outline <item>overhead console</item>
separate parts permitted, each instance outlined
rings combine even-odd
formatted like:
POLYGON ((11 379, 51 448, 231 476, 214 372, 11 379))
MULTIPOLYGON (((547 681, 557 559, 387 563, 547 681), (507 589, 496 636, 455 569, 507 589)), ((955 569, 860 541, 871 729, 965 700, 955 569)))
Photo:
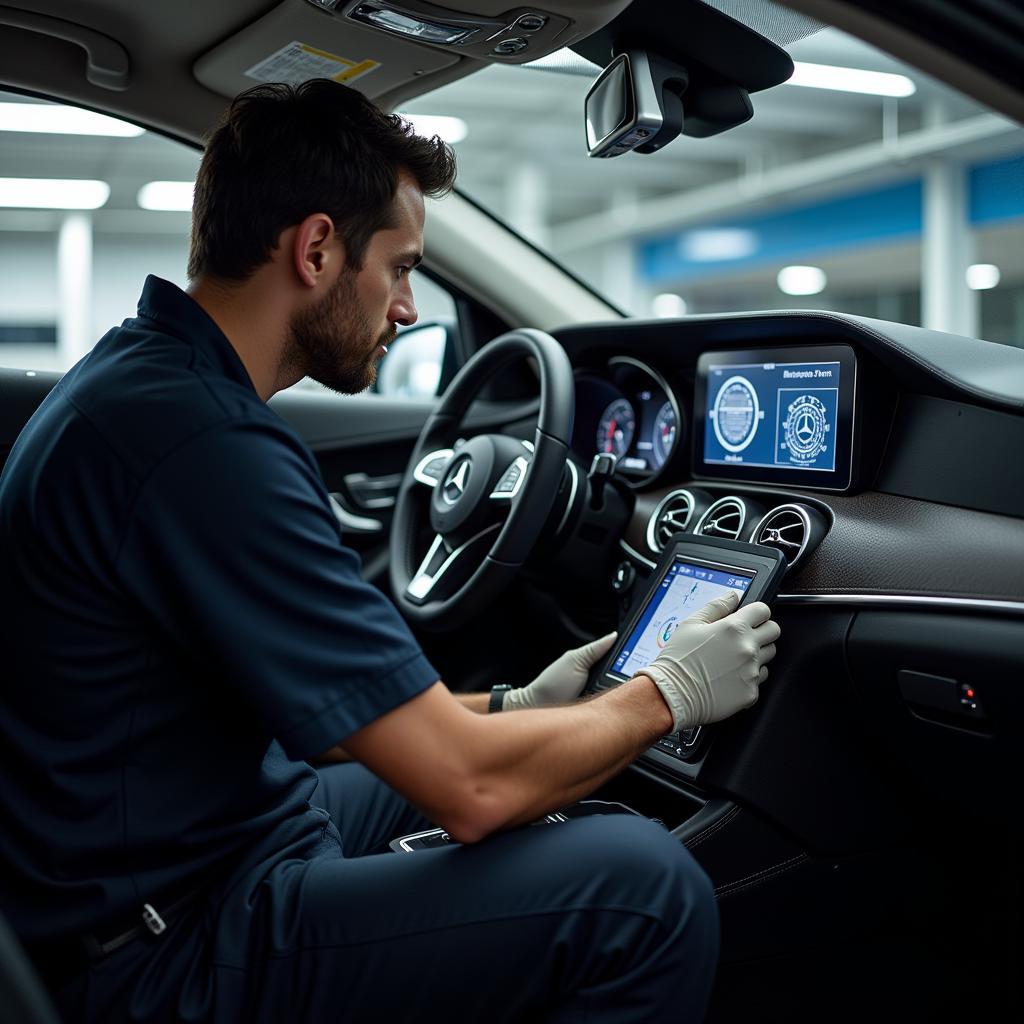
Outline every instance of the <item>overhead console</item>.
POLYGON ((858 368, 855 352, 847 345, 806 346, 703 353, 697 360, 694 409, 693 476, 700 478, 796 485, 805 488, 847 491, 853 482, 858 368))
POLYGON ((520 64, 539 59, 594 32, 629 6, 629 0, 545 0, 543 7, 517 5, 499 0, 477 0, 459 10, 422 0, 283 0, 200 56, 193 68, 198 83, 228 98, 263 81, 295 84, 315 78, 327 77, 362 91, 385 109, 392 109, 408 98, 473 73, 491 63, 520 64))

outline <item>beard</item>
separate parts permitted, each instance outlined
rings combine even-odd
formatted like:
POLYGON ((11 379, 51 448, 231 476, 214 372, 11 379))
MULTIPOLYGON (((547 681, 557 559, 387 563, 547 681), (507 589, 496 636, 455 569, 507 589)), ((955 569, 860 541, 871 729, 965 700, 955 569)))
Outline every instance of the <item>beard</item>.
POLYGON ((343 270, 331 291, 317 304, 295 314, 289 325, 284 362, 291 369, 320 383, 330 389, 343 394, 356 394, 372 386, 376 378, 379 346, 388 346, 394 339, 398 329, 393 325, 378 335, 357 296, 354 273, 343 270))

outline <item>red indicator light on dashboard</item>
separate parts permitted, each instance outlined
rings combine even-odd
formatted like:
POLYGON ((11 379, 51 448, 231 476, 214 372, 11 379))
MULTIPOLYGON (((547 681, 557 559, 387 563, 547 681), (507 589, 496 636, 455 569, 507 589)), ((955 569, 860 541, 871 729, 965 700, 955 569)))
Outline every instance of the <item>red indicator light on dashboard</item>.
POLYGON ((969 698, 974 698, 975 694, 974 690, 971 688, 967 688, 965 695, 969 698))

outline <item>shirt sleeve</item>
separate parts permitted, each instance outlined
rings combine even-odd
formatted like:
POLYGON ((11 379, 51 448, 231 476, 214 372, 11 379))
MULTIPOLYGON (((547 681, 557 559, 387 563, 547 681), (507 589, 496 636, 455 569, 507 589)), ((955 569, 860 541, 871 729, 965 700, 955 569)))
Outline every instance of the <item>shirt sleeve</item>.
POLYGON ((342 545, 339 530, 311 456, 273 425, 233 424, 197 435, 163 459, 140 486, 117 558, 117 572, 129 594, 183 653, 212 669, 255 711, 293 759, 309 758, 325 750, 432 685, 439 678, 393 604, 360 577, 358 556, 342 545))

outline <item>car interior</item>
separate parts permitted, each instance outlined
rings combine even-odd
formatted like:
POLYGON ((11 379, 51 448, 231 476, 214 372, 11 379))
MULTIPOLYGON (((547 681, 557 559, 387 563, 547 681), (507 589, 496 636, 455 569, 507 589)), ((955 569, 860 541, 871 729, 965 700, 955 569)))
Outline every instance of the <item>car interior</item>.
MULTIPOLYGON (((620 639, 588 684, 595 693, 626 678, 668 635, 670 616, 726 589, 744 591, 778 567, 769 592, 783 638, 757 705, 719 724, 668 735, 594 795, 662 822, 710 874, 720 909, 723 944, 708 1021, 1011 1020, 1022 1005, 1022 835, 1018 811, 1024 715, 1024 340, 1004 343, 877 315, 817 307, 633 314, 458 188, 428 208, 422 287, 443 291, 448 305, 400 334, 373 391, 342 397, 305 381, 270 400, 314 452, 348 544, 361 553, 365 577, 392 597, 448 686, 461 692, 524 684, 565 649, 616 629, 620 639)), ((830 25, 893 55, 989 111, 1024 198, 1024 15, 1016 3, 679 0, 552 0, 517 8, 496 0, 223 0, 202 6, 7 0, 0 11, 0 100, 72 104, 183 143, 196 166, 203 138, 233 96, 259 82, 333 77, 363 91, 387 111, 402 111, 478 75, 554 58, 589 68, 572 137, 493 131, 487 147, 509 164, 533 144, 579 150, 594 175, 641 163, 653 168, 685 144, 695 152, 745 125, 795 71, 789 45, 830 25)), ((32 413, 66 368, 21 365, 0 345, 0 466, 32 413)), ((3 990, 12 1002, 34 982, 14 952, 3 990)), ((489 95, 493 130, 517 102, 509 87, 489 95)), ((671 198, 640 199, 632 214, 655 226, 671 198)), ((630 214, 617 225, 579 217, 596 253, 602 230, 626 232, 630 214)), ((102 155, 83 148, 82 176, 101 174, 102 155)), ((40 1001, 24 1004, 24 1019, 48 1019, 40 1001)), ((122 294, 123 316, 131 316, 136 295, 122 294)))

